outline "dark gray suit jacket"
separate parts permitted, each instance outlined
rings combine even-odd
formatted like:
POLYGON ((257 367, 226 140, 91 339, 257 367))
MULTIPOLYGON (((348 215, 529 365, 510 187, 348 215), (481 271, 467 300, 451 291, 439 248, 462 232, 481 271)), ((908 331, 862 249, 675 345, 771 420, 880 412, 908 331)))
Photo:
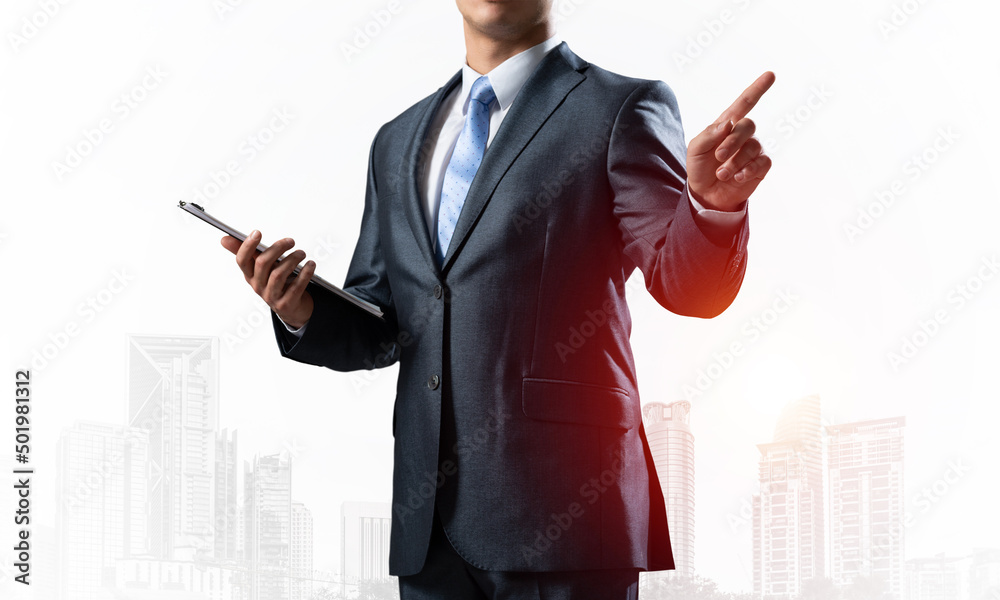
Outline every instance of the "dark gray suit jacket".
POLYGON ((444 86, 381 127, 371 145, 366 198, 360 234, 344 288, 386 310, 382 322, 310 284, 316 307, 303 336, 295 341, 273 315, 276 336, 284 357, 345 372, 400 364, 393 419, 394 453, 390 573, 401 576, 418 572, 423 566, 436 505, 452 544, 470 563, 484 569, 540 571, 636 567, 650 570, 673 569, 664 502, 642 424, 624 283, 637 266, 643 273, 647 289, 662 306, 681 315, 711 317, 720 314, 735 298, 745 271, 748 222, 722 232, 697 219, 686 197, 686 146, 675 96, 665 82, 624 77, 586 63, 563 43, 546 55, 519 93, 489 147, 469 191, 442 268, 437 267, 418 192, 418 178, 434 114, 446 94, 462 81, 460 70, 444 86))

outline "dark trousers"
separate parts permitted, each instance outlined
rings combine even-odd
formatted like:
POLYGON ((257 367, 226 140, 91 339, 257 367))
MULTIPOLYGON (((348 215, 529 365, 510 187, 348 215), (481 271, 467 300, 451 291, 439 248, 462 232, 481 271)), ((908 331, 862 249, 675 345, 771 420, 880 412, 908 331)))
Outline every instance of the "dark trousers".
POLYGON ((639 569, 615 569, 587 571, 526 572, 482 570, 469 564, 455 550, 448 540, 435 509, 433 530, 427 557, 423 570, 417 574, 398 577, 401 600, 637 600, 639 569))

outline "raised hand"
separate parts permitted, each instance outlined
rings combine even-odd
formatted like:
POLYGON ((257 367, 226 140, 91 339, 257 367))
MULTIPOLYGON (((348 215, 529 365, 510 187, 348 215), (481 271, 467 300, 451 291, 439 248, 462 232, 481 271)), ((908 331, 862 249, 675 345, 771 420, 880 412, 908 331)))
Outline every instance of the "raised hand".
POLYGON ((242 243, 234 237, 224 236, 220 242, 228 250, 236 255, 236 261, 247 282, 251 287, 284 322, 293 327, 301 327, 311 316, 314 304, 313 300, 306 287, 315 270, 315 263, 310 260, 301 269, 296 277, 292 271, 305 257, 303 250, 296 250, 277 262, 281 255, 294 246, 294 241, 289 238, 280 239, 262 253, 256 249, 261 239, 261 232, 254 230, 242 243))
POLYGON ((774 72, 767 71, 745 90, 735 102, 720 115, 718 119, 690 141, 687 151, 687 164, 688 186, 695 198, 706 208, 725 211, 735 211, 754 191, 771 167, 771 159, 763 153, 763 148, 759 140, 754 137, 755 125, 746 115, 775 81, 774 72))

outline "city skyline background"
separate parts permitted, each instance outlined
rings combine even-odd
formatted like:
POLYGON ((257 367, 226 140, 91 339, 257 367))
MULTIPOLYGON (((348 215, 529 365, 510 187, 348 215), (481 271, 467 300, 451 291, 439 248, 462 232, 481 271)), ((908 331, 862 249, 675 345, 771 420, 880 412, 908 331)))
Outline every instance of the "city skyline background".
MULTIPOLYGON (((345 595, 359 584, 387 578, 390 502, 343 501, 340 505, 339 537, 340 541, 339 570, 314 570, 313 511, 292 497, 295 448, 243 461, 240 481, 239 431, 226 429, 220 419, 220 346, 216 337, 142 335, 128 337, 128 424, 77 422, 59 435, 57 541, 58 589, 74 600, 106 597, 98 589, 113 580, 119 585, 157 585, 187 577, 193 590, 214 590, 225 598, 253 600, 305 600, 324 586, 345 595)), ((818 394, 787 401, 775 422, 772 439, 756 445, 759 455, 758 488, 751 498, 753 597, 796 600, 814 580, 829 580, 844 589, 865 576, 882 580, 895 600, 981 600, 969 594, 970 585, 993 585, 1000 593, 1000 548, 976 547, 957 553, 907 558, 905 540, 914 520, 905 497, 903 416, 830 425, 818 394), (915 589, 904 597, 905 582, 915 589), (955 591, 953 595, 939 595, 942 588, 955 591), (983 575, 972 578, 977 563, 983 575)), ((667 506, 677 570, 643 576, 646 583, 677 576, 706 577, 697 560, 696 444, 689 401, 650 403, 643 405, 643 419, 667 506)), ((916 506, 940 502, 970 468, 961 462, 952 463, 939 482, 913 498, 916 506)), ((729 518, 734 531, 746 524, 743 515, 729 518)))
MULTIPOLYGON (((128 338, 128 425, 78 422, 60 434, 58 463, 57 558, 49 567, 58 569, 58 597, 76 600, 105 598, 102 587, 177 585, 223 598, 254 600, 306 600, 323 587, 343 595, 357 590, 357 584, 387 579, 390 503, 345 501, 340 506, 340 564, 337 572, 314 571, 313 512, 292 497, 293 450, 243 461, 243 478, 238 480, 238 432, 220 427, 218 338, 144 335, 128 338)), ((830 425, 823 413, 821 397, 812 395, 787 402, 776 421, 772 440, 759 444, 758 492, 752 496, 753 598, 796 600, 823 580, 845 589, 871 578, 897 600, 979 600, 990 590, 1000 593, 1000 548, 974 548, 959 554, 906 558, 905 539, 914 517, 905 510, 904 440, 905 416, 830 425)), ((680 401, 669 404, 651 402, 643 406, 643 419, 668 509, 676 571, 644 575, 644 587, 656 598, 675 576, 705 578, 696 561, 696 441, 691 431, 691 403, 680 401)), ((949 486, 961 481, 969 467, 957 462, 941 480, 949 486)), ((925 505, 942 500, 949 489, 934 485, 924 500, 925 505)))
MULTIPOLYGON (((643 404, 690 402, 695 450, 696 568, 728 590, 752 589, 752 497, 759 490, 759 444, 771 440, 783 407, 792 400, 818 394, 826 425, 906 416, 905 509, 915 517, 906 534, 906 557, 956 556, 1000 542, 999 484, 990 458, 1000 454, 995 366, 1000 360, 996 237, 998 184, 986 176, 1000 124, 988 101, 1000 92, 997 43, 989 28, 1000 16, 1000 5, 922 4, 892 31, 883 31, 898 3, 843 2, 837 9, 791 2, 607 3, 558 1, 557 31, 581 57, 609 70, 666 81, 676 92, 688 140, 711 121, 764 69, 774 70, 778 81, 751 114, 776 165, 750 202, 751 233, 746 281, 735 303, 716 320, 686 319, 661 309, 634 276, 629 285, 633 345, 643 404), (968 469, 933 502, 919 495, 948 477, 956 461, 968 469)), ((373 1, 333 5, 303 0, 274 5, 245 2, 228 12, 191 0, 169 4, 115 0, 99 4, 66 4, 22 46, 0 53, 7 93, 0 97, 0 129, 11 142, 0 147, 0 178, 7 216, 0 226, 0 256, 17 265, 17 291, 1 300, 5 336, 0 359, 9 369, 34 362, 34 511, 38 528, 55 528, 57 437, 77 421, 127 424, 127 335, 209 336, 219 338, 219 424, 238 433, 241 457, 294 451, 295 497, 313 511, 317 570, 338 570, 340 502, 389 499, 392 455, 391 418, 396 369, 345 375, 280 359, 264 307, 248 288, 212 230, 175 207, 217 189, 204 207, 237 227, 262 229, 266 243, 289 234, 316 259, 323 277, 341 282, 357 237, 368 145, 380 125, 435 89, 460 67, 463 54, 459 15, 451 3, 405 3, 356 56, 343 51, 387 4, 373 1), (71 173, 52 169, 105 118, 115 127, 71 173)), ((3 9, 6 32, 17 32, 41 8, 35 1, 17 0, 3 9)), ((9 539, 10 525, 3 520, 0 538, 9 539)))

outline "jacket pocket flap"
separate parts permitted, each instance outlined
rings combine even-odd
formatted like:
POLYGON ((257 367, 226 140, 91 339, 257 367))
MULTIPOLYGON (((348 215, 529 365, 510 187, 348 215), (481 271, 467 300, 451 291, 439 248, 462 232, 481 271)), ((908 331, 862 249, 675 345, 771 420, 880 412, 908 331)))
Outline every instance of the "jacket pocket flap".
POLYGON ((629 429, 637 425, 638 413, 631 404, 628 392, 620 388, 566 381, 534 378, 524 378, 522 384, 522 410, 526 416, 533 419, 629 429))

